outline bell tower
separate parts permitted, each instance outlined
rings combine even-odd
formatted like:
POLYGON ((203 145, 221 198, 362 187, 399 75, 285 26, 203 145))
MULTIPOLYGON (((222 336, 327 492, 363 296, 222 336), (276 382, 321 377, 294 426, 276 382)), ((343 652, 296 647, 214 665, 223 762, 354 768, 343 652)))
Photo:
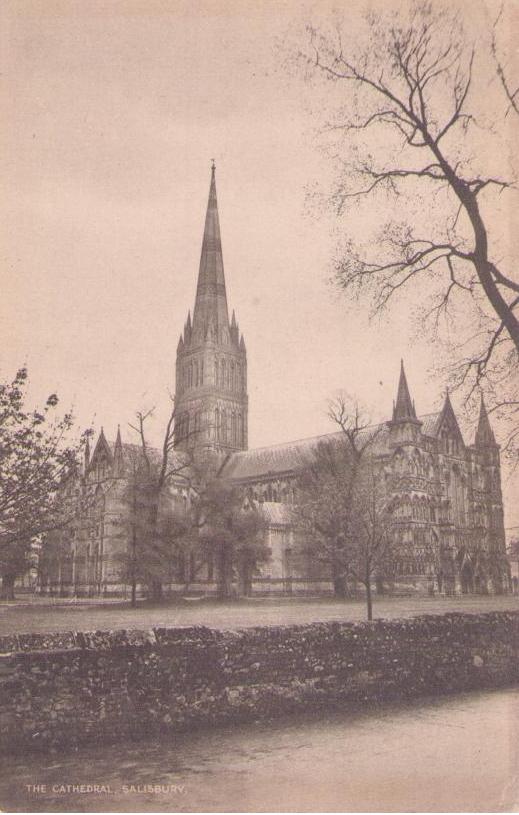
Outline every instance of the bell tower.
POLYGON ((234 451, 247 449, 247 413, 248 409, 246 348, 233 311, 231 321, 229 320, 216 191, 215 165, 213 160, 193 317, 189 314, 177 347, 175 403, 175 444, 178 448, 210 452, 226 455, 234 451))

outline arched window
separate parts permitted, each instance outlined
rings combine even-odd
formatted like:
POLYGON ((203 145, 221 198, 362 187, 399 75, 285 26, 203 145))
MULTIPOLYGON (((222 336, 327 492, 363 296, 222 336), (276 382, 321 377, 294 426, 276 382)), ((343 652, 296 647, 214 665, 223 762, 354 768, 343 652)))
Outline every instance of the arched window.
POLYGON ((220 440, 220 411, 218 407, 216 407, 215 410, 215 436, 216 440, 220 440))
POLYGON ((204 377, 204 363, 203 358, 200 362, 199 382, 200 385, 203 385, 204 377))
POLYGON ((227 364, 225 360, 222 360, 221 367, 221 386, 224 390, 227 386, 227 364))
POLYGON ((233 444, 237 444, 237 432, 236 417, 236 413, 233 411, 231 415, 231 439, 233 444))
POLYGON ((195 360, 194 365, 194 385, 197 387, 199 384, 199 369, 198 362, 199 361, 195 360))
POLYGON ((241 367, 239 363, 236 363, 235 376, 235 386, 237 391, 240 392, 241 390, 241 367))
POLYGON ((218 388, 220 385, 220 371, 219 360, 217 357, 215 360, 215 386, 218 388))
POLYGON ((221 437, 222 441, 227 442, 227 416, 225 408, 221 408, 221 437))
POLYGON ((236 417, 237 423, 237 444, 241 446, 243 445, 243 427, 242 414, 238 412, 236 417))
POLYGON ((233 392, 234 391, 235 385, 235 368, 234 361, 231 361, 230 366, 230 388, 233 392))

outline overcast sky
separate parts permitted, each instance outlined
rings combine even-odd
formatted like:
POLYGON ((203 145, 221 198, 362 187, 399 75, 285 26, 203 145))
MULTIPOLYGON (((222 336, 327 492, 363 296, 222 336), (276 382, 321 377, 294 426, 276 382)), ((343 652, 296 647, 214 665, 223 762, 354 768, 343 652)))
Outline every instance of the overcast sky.
MULTIPOLYGON (((411 392, 420 414, 441 408, 446 383, 431 374, 435 351, 414 336, 405 309, 369 324, 366 307, 347 305, 328 283, 335 243, 331 220, 308 212, 306 189, 330 170, 315 146, 308 88, 281 66, 280 43, 315 15, 316 5, 305 11, 299 2, 165 2, 124 0, 76 2, 5 0, 1 3, 3 98, 7 142, 1 156, 5 210, 1 221, 4 271, 0 306, 4 337, 0 359, 0 375, 8 377, 25 361, 29 366, 34 399, 56 389, 64 406, 73 404, 79 425, 103 427, 112 439, 120 422, 124 439, 130 439, 129 421, 138 407, 157 405, 156 435, 174 382, 175 348, 189 308, 193 306, 212 157, 217 165, 217 187, 229 305, 234 308, 247 345, 249 373, 249 443, 254 447, 327 432, 326 400, 343 388, 369 403, 374 421, 389 417, 396 390, 400 359, 404 356, 411 392)), ((519 523, 508 502, 507 523, 519 523)))

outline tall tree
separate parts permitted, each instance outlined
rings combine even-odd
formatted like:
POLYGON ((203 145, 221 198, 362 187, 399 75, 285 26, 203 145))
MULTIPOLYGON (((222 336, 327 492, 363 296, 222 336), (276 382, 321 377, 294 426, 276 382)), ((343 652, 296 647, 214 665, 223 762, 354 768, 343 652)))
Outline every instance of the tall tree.
POLYGON ((245 595, 249 594, 253 575, 259 564, 267 559, 269 554, 265 541, 265 522, 257 506, 252 504, 245 505, 242 490, 214 477, 210 477, 207 481, 199 483, 196 496, 193 502, 194 521, 199 530, 201 541, 207 561, 213 563, 217 574, 217 594, 219 599, 226 600, 232 596, 234 577, 238 576, 240 592, 245 595))
POLYGON ((64 529, 73 522, 76 512, 76 501, 56 501, 58 489, 77 472, 80 444, 71 443, 72 416, 68 413, 61 417, 56 414, 58 399, 55 393, 49 396, 43 409, 31 410, 26 405, 27 368, 20 368, 12 381, 0 384, 0 574, 2 578, 2 596, 12 600, 14 596, 14 584, 17 577, 26 570, 32 544, 44 534, 53 530, 64 529))
MULTIPOLYGON (((120 535, 127 545, 118 558, 123 566, 123 579, 130 587, 130 600, 132 608, 137 605, 137 588, 144 585, 152 598, 161 599, 163 582, 178 581, 183 571, 183 562, 195 549, 195 539, 190 518, 184 506, 172 503, 165 495, 165 490, 157 497, 157 480, 152 476, 158 464, 149 450, 151 478, 140 448, 132 447, 126 456, 125 468, 122 479, 121 502, 124 507, 120 524, 120 535)), ((176 470, 181 481, 180 465, 176 470)))
POLYGON ((372 619, 372 581, 389 572, 393 539, 391 497, 386 494, 383 474, 379 468, 374 453, 378 432, 376 428, 369 427, 357 403, 350 404, 342 397, 331 404, 330 415, 340 429, 338 436, 320 444, 302 468, 299 479, 297 499, 293 514, 295 524, 303 536, 311 556, 329 566, 336 595, 344 596, 349 582, 362 584, 365 590, 368 620, 372 619))
POLYGON ((380 225, 378 238, 365 247, 359 234, 345 241, 345 250, 336 265, 336 282, 350 297, 367 296, 378 313, 397 297, 413 293, 413 302, 431 322, 436 336, 446 337, 449 330, 455 336, 455 363, 451 372, 454 384, 465 387, 468 400, 475 389, 485 387, 494 411, 511 418, 510 441, 516 440, 519 399, 516 374, 519 357, 519 282, 515 269, 517 258, 513 247, 504 247, 500 232, 500 207, 506 199, 510 213, 515 191, 510 175, 510 143, 499 141, 517 122, 506 115, 518 96, 501 63, 497 62, 503 90, 500 94, 492 51, 492 26, 471 36, 454 10, 423 0, 418 0, 394 11, 367 14, 361 19, 350 18, 342 31, 311 28, 306 58, 312 74, 328 78, 338 91, 335 110, 326 128, 337 164, 338 180, 331 198, 338 214, 365 206, 380 225))
POLYGON ((146 438, 146 422, 154 411, 136 412, 137 424, 131 426, 139 434, 140 446, 138 455, 133 457, 127 479, 126 501, 129 505, 130 531, 130 550, 128 556, 128 573, 132 588, 132 603, 135 604, 136 583, 140 577, 148 586, 152 599, 161 600, 163 593, 163 583, 174 558, 178 556, 177 548, 185 545, 192 528, 189 519, 171 513, 168 508, 168 492, 173 481, 179 481, 188 487, 190 482, 190 469, 193 464, 193 453, 174 451, 179 439, 175 437, 175 412, 173 403, 166 425, 160 450, 155 455, 146 438))

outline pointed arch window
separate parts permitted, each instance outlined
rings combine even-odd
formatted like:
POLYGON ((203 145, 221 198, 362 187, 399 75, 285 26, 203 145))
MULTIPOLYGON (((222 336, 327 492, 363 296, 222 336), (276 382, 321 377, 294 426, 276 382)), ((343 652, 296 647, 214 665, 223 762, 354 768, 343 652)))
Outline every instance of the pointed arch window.
POLYGON ((221 419, 219 407, 215 407, 215 436, 216 440, 220 440, 220 432, 221 430, 220 423, 221 419))
POLYGON ((230 390, 234 392, 235 386, 235 365, 234 361, 231 361, 230 366, 230 390))
POLYGON ((227 441, 227 414, 225 408, 221 408, 221 440, 225 442, 227 441))
POLYGON ((237 430, 236 417, 236 413, 233 411, 231 415, 231 440, 234 445, 238 444, 237 443, 237 430))
POLYGON ((227 386, 227 364, 225 360, 222 360, 221 377, 221 386, 224 390, 227 386))

